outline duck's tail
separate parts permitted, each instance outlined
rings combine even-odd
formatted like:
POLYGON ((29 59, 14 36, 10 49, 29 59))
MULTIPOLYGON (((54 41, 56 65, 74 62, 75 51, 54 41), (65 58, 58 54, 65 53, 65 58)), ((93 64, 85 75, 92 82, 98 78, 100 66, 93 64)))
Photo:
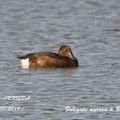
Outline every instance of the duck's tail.
POLYGON ((24 59, 24 56, 18 55, 17 54, 17 58, 20 59, 24 59))
POLYGON ((20 59, 24 59, 25 55, 24 57, 23 52, 21 52, 17 54, 17 58, 20 59))

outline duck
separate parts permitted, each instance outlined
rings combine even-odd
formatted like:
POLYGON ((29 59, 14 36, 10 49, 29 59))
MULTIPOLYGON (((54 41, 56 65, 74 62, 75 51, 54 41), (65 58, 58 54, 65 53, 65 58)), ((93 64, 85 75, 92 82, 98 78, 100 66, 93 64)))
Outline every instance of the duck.
POLYGON ((79 66, 77 58, 74 56, 70 47, 71 46, 65 45, 63 45, 59 48, 58 53, 48 52, 49 51, 44 52, 28 53, 30 54, 22 55, 18 55, 17 58, 20 59, 21 64, 22 68, 64 68, 77 67, 79 66))

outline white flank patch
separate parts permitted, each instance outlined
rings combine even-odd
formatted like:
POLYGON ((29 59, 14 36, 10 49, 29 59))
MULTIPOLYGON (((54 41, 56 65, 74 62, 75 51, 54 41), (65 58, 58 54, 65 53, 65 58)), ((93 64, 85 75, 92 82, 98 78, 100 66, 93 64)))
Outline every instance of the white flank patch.
POLYGON ((29 58, 25 58, 27 59, 23 59, 19 60, 21 61, 21 66, 24 68, 29 68, 29 58))

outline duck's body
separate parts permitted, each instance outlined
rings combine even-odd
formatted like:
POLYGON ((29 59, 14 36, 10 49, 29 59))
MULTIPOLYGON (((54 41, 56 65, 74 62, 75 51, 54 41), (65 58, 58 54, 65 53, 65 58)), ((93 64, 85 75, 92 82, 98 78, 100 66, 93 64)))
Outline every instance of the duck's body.
POLYGON ((68 46, 65 45, 61 47, 58 53, 44 52, 31 53, 26 55, 20 56, 17 57, 21 60, 21 63, 22 67, 26 68, 33 67, 33 68, 36 67, 34 68, 48 67, 61 68, 72 67, 76 67, 78 66, 78 62, 76 58, 73 55, 71 50, 69 46, 68 46))

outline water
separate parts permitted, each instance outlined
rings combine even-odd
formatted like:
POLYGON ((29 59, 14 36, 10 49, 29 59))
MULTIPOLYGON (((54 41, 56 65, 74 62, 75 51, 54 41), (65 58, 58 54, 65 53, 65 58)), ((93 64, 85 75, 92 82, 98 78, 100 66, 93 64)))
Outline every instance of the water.
POLYGON ((78 120, 111 120, 120 118, 119 109, 120 101, 120 6, 120 0, 103 0, 99 1, 95 0, 46 0, 0 0, 0 98, 0 120, 29 120, 78 120), (46 51, 57 52, 59 47, 64 44, 71 45, 74 54, 78 58, 80 66, 74 69, 41 69, 37 70, 31 69, 21 69, 19 60, 15 57, 17 53, 22 50, 24 54, 39 51, 46 51), (23 101, 11 100, 4 100, 4 96, 30 96, 30 100, 23 101), (7 111, 3 111, 1 106, 19 106, 21 110, 7 111), (84 112, 71 110, 71 112, 64 108, 68 106, 73 107, 79 110, 85 106, 88 110, 84 112), (101 107, 109 109, 106 111, 93 112, 89 110, 95 108, 100 109, 101 107), (109 111, 112 107, 114 110, 109 111))

